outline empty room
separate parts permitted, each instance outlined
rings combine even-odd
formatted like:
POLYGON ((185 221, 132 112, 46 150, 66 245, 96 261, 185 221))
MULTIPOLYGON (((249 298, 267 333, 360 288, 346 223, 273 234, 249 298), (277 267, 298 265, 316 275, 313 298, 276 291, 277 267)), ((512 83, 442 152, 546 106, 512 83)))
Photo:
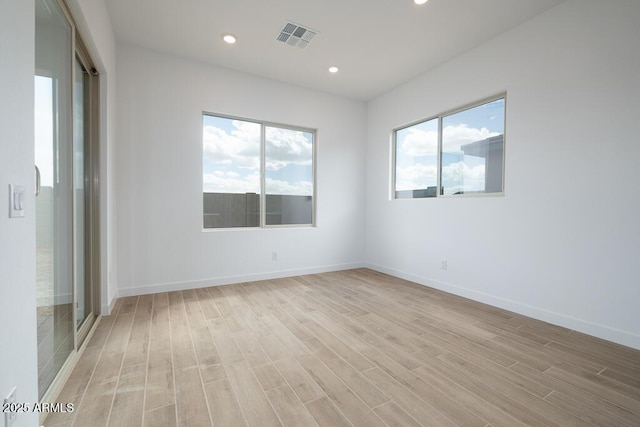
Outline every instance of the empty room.
POLYGON ((235 1, 207 0, 0 0, 0 200, 5 207, 0 219, 0 398, 4 406, 0 427, 65 426, 636 426, 640 425, 640 177, 640 3, 636 0, 327 0, 235 1))

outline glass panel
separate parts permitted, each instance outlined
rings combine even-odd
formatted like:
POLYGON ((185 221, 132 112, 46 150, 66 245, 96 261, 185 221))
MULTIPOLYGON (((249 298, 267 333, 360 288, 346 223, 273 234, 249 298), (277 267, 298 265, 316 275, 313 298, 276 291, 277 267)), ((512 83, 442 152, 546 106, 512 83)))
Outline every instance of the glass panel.
POLYGON ((442 154, 442 186, 444 195, 478 193, 491 193, 502 192, 503 182, 505 100, 503 98, 485 104, 443 117, 442 154))
POLYGON ((73 191, 71 130, 72 30, 56 1, 36 2, 35 108, 35 163, 40 175, 40 192, 36 199, 36 249, 38 344, 39 395, 41 399, 74 347, 73 311, 73 191))
POLYGON ((256 227, 260 226, 260 201, 261 181, 260 177, 261 125, 257 123, 232 119, 203 115, 203 228, 256 227))
POLYGON ((269 126, 265 128, 265 165, 266 225, 276 225, 313 224, 313 133, 269 126))
POLYGON ((416 198, 435 197, 437 190, 437 163, 438 141, 438 119, 433 119, 402 129, 396 130, 395 188, 395 198, 416 198))
POLYGON ((74 205, 75 213, 74 235, 75 249, 75 274, 77 298, 76 323, 78 328, 91 312, 90 294, 90 281, 87 277, 87 269, 85 269, 85 252, 88 247, 85 243, 88 237, 85 233, 86 198, 85 181, 86 172, 85 167, 85 152, 87 134, 85 130, 87 121, 85 118, 88 111, 85 107, 88 93, 88 76, 77 56, 75 62, 74 91, 73 149, 74 155, 73 161, 75 201, 74 205))

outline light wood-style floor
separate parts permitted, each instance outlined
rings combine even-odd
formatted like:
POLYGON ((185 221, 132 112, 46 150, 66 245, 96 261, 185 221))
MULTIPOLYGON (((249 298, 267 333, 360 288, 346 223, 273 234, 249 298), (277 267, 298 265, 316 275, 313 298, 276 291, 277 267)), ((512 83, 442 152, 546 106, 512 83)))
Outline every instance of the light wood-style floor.
POLYGON ((45 425, 102 426, 274 426, 367 426, 464 426, 575 425, 640 426, 640 352, 595 338, 378 273, 365 269, 119 299, 112 316, 103 318, 57 402, 74 403, 75 412, 50 415, 45 425))

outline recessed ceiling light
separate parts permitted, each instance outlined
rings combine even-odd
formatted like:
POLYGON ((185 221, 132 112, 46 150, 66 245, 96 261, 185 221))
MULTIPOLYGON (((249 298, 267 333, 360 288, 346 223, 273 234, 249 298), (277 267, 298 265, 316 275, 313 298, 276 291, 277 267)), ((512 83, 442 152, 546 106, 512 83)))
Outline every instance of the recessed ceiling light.
POLYGON ((417 5, 421 5, 425 4, 428 0, 414 0, 414 3, 417 5))
POLYGON ((223 34, 222 33, 222 38, 225 42, 229 44, 233 44, 236 43, 237 39, 236 38, 233 34, 227 33, 223 34))
POLYGON ((330 66, 328 70, 330 73, 334 73, 334 74, 338 72, 339 70, 339 68, 335 66, 330 66))

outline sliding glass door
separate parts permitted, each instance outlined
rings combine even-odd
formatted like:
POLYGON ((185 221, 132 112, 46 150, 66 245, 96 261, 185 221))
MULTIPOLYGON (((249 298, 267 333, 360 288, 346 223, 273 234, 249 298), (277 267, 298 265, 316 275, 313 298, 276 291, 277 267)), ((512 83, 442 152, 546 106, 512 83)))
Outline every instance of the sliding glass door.
POLYGON ((97 180, 97 172, 92 166, 95 107, 91 99, 96 87, 92 80, 86 54, 78 49, 74 26, 63 5, 54 0, 37 0, 36 5, 36 70, 34 79, 36 206, 36 249, 39 397, 44 397, 69 359, 81 344, 96 316, 97 277, 93 261, 97 255, 97 237, 92 233, 93 223, 97 221, 96 192, 92 186, 97 180))

